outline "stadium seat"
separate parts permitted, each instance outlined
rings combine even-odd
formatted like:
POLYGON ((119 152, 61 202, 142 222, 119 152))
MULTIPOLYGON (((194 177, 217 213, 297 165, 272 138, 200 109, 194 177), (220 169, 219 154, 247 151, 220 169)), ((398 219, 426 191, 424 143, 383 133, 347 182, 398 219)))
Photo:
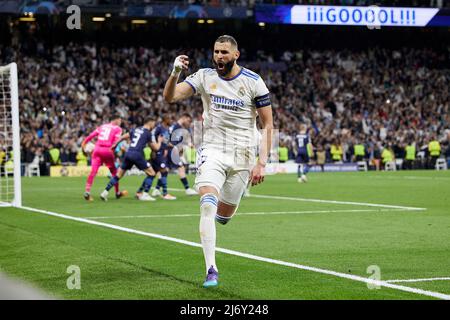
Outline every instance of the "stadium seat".
POLYGON ((30 163, 30 164, 26 166, 25 175, 28 177, 36 176, 40 176, 40 169, 38 164, 30 163))
POLYGON ((398 170, 402 170, 403 163, 403 159, 396 159, 395 161, 396 167, 398 170))
POLYGON ((130 175, 128 176, 135 175, 144 175, 145 173, 134 166, 131 169, 126 172, 126 175, 130 175))
POLYGON ((368 171, 367 163, 364 161, 360 161, 356 163, 358 164, 357 165, 358 171, 368 171))
POLYGON ((445 159, 444 158, 441 158, 437 159, 435 167, 436 170, 447 170, 447 163, 445 159))
POLYGON ((394 161, 390 161, 386 163, 385 166, 385 171, 396 171, 396 163, 394 161))

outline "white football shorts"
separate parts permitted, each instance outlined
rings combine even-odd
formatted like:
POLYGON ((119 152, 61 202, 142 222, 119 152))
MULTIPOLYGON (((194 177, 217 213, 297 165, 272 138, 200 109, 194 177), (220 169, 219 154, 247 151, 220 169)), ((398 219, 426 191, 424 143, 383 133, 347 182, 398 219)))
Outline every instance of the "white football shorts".
POLYGON ((196 165, 197 171, 195 182, 195 187, 198 193, 199 188, 205 186, 211 186, 215 188, 219 195, 219 201, 231 205, 238 206, 248 184, 251 170, 255 163, 255 153, 253 148, 235 148, 232 150, 225 151, 215 147, 203 146, 198 149, 196 165))

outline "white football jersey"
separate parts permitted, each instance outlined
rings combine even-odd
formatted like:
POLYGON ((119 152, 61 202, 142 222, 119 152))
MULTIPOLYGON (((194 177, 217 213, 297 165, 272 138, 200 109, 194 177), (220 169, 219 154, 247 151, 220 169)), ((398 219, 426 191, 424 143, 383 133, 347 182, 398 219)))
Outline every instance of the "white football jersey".
POLYGON ((268 89, 261 77, 255 73, 245 68, 241 67, 241 71, 235 77, 228 79, 220 77, 215 69, 207 68, 201 69, 187 77, 185 80, 193 89, 195 93, 200 95, 203 103, 203 144, 220 147, 236 146, 245 148, 254 147, 258 144, 258 132, 256 126, 257 108, 268 106, 271 104, 268 89))

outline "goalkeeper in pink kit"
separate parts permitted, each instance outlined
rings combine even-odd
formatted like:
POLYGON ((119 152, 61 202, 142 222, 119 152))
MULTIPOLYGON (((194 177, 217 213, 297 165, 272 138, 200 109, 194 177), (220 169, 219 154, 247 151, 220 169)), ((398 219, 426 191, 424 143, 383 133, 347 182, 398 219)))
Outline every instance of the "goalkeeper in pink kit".
MULTIPOLYGON (((85 150, 85 145, 94 138, 97 138, 94 150, 93 149, 91 160, 91 171, 86 183, 84 198, 88 201, 93 201, 93 197, 90 194, 91 188, 95 177, 100 167, 104 164, 107 166, 110 171, 112 176, 116 176, 115 157, 112 148, 120 138, 123 130, 120 127, 122 121, 120 115, 114 115, 111 122, 100 126, 89 135, 82 143, 82 149, 85 150)), ((126 195, 126 191, 119 192, 119 186, 117 183, 115 186, 116 199, 126 195)))

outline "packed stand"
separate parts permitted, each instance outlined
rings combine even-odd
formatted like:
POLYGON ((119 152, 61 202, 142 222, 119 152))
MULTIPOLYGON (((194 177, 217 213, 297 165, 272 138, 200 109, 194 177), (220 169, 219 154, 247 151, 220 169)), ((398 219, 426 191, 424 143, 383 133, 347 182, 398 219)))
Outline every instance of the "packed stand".
MULTIPOLYGON (((362 51, 287 51, 278 56, 260 51, 252 53, 242 51, 240 63, 259 73, 270 89, 274 113, 275 127, 279 129, 281 145, 288 148, 288 159, 295 158, 295 137, 300 123, 306 123, 312 138, 312 160, 318 162, 345 162, 355 161, 355 145, 364 145, 364 159, 379 169, 385 162, 397 159, 406 159, 407 147, 414 144, 414 167, 431 167, 429 142, 438 141, 440 145, 439 156, 450 157, 447 136, 450 123, 450 66, 450 51, 436 52, 429 49, 411 49, 391 50, 375 48, 362 51), (389 149, 388 159, 383 155, 389 149)), ((34 51, 24 47, 20 51, 0 46, 0 65, 17 60, 19 73, 22 161, 26 163, 40 163, 42 175, 48 173, 48 164, 77 163, 81 152, 80 146, 83 139, 97 126, 108 121, 113 111, 118 111, 124 118, 124 128, 129 129, 134 124, 140 124, 146 115, 161 116, 168 113, 174 120, 182 112, 189 112, 196 120, 201 121, 202 106, 199 97, 194 97, 186 102, 170 105, 163 101, 162 91, 173 60, 180 53, 173 50, 141 48, 117 48, 97 47, 93 44, 56 46, 51 50, 39 42, 34 51)), ((193 49, 184 53, 191 57, 191 70, 211 66, 211 51, 193 49)), ((3 163, 8 159, 6 154, 2 159, 3 163)))

